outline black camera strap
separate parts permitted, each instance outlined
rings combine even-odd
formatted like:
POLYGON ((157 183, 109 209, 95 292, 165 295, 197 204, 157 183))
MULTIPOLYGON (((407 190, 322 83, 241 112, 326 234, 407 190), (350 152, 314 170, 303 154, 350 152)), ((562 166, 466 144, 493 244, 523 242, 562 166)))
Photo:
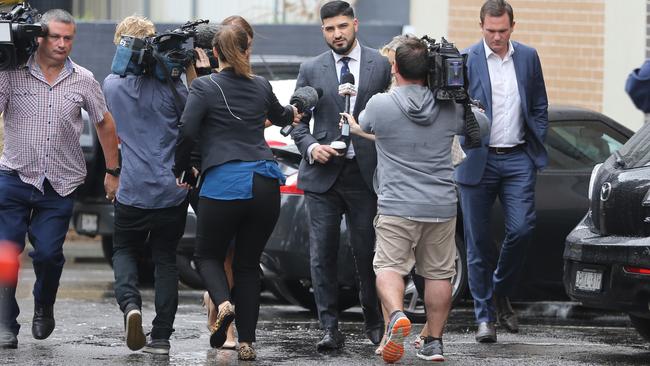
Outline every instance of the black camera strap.
POLYGON ((471 102, 468 100, 462 103, 464 110, 465 130, 465 134, 466 138, 463 147, 470 149, 480 147, 481 145, 480 127, 476 119, 471 107, 471 102))
POLYGON ((154 52, 154 57, 159 65, 162 67, 164 72, 166 81, 170 88, 174 97, 175 108, 178 118, 178 124, 180 127, 180 121, 184 108, 183 103, 179 94, 175 87, 174 83, 170 75, 170 73, 164 61, 158 52, 154 52))

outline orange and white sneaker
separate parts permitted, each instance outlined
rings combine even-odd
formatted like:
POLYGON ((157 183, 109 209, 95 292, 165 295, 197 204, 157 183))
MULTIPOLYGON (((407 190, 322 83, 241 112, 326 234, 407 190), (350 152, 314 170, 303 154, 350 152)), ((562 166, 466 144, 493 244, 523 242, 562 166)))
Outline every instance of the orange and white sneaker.
POLYGON ((404 339, 409 335, 411 328, 411 322, 402 311, 396 311, 392 314, 387 331, 387 339, 382 351, 382 358, 387 363, 394 363, 400 360, 404 353, 404 339))

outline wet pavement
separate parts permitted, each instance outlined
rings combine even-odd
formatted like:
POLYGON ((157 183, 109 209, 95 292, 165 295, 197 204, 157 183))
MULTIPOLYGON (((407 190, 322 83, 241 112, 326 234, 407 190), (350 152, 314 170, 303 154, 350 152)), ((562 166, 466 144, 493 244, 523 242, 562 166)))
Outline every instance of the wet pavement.
MULTIPOLYGON (((205 313, 200 303, 201 292, 181 286, 180 303, 175 325, 170 356, 156 356, 127 350, 123 340, 123 319, 112 293, 112 271, 102 260, 99 242, 79 240, 66 243, 67 261, 55 310, 57 327, 47 340, 37 341, 31 337, 31 316, 33 308, 31 293, 34 277, 28 257, 21 272, 18 296, 22 312, 18 319, 22 325, 18 350, 0 350, 0 365, 223 365, 238 364, 236 352, 210 349, 205 313)), ((491 345, 477 344, 474 340, 471 304, 466 304, 453 310, 447 328, 444 341, 446 365, 650 365, 650 343, 644 341, 631 327, 628 318, 622 314, 592 311, 571 303, 544 303, 516 304, 522 325, 520 334, 498 333, 499 342, 491 345)), ((346 336, 346 345, 342 351, 322 354, 316 352, 315 345, 321 334, 317 321, 312 314, 298 307, 282 303, 264 292, 256 345, 258 360, 249 364, 268 365, 380 365, 384 362, 373 353, 375 347, 364 337, 360 308, 355 308, 342 314, 341 329, 346 336)), ((149 329, 153 314, 153 291, 145 288, 143 312, 145 331, 149 329)), ((408 343, 405 355, 399 363, 403 365, 424 365, 429 363, 416 358, 414 348, 408 343)), ((413 340, 423 325, 416 324, 409 340, 413 340)))

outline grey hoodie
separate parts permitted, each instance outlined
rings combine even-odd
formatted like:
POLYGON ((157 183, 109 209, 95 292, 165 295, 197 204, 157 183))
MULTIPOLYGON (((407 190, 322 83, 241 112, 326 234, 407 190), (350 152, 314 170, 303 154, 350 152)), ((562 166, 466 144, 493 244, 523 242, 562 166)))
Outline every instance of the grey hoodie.
MULTIPOLYGON (((374 178, 374 185, 378 198, 378 213, 384 215, 425 218, 453 218, 456 214, 457 197, 450 152, 453 136, 464 132, 463 107, 452 101, 436 101, 428 87, 416 85, 398 86, 385 93, 377 94, 368 101, 366 108, 359 117, 359 122, 363 130, 375 134, 378 162, 374 178)), ((488 125, 484 115, 478 116, 482 120, 481 127, 488 125)))

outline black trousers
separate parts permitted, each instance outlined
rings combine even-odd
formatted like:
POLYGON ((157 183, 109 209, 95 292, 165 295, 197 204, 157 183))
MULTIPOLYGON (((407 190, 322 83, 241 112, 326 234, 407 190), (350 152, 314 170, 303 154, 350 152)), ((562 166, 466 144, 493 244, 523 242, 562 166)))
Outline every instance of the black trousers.
POLYGON ((276 224, 280 210, 280 193, 277 179, 264 177, 255 173, 253 184, 253 198, 244 200, 219 200, 199 198, 199 214, 197 220, 197 233, 195 253, 200 274, 213 302, 217 305, 227 300, 234 302, 239 342, 255 342, 255 331, 259 314, 261 284, 259 263, 262 252, 276 224), (233 264, 234 284, 231 296, 224 269, 224 260, 232 237, 236 238, 233 264))
POLYGON ((338 328, 338 284, 337 275, 341 216, 345 213, 356 274, 360 291, 360 298, 366 329, 381 327, 383 322, 375 285, 375 276, 372 263, 374 255, 375 239, 373 220, 377 211, 377 198, 365 183, 355 160, 349 160, 345 165, 333 187, 324 193, 306 192, 305 199, 309 215, 309 223, 311 277, 321 328, 338 328))
POLYGON ((176 251, 178 244, 184 233, 188 205, 187 200, 178 206, 158 209, 143 209, 116 202, 113 244, 113 266, 115 281, 114 287, 116 298, 121 310, 124 312, 129 304, 134 304, 141 308, 142 304, 141 294, 138 289, 138 256, 142 248, 148 240, 151 249, 152 260, 155 266, 154 275, 155 306, 156 315, 152 323, 153 327, 151 335, 155 339, 168 339, 174 330, 173 325, 178 304, 178 271, 176 265, 176 251))

